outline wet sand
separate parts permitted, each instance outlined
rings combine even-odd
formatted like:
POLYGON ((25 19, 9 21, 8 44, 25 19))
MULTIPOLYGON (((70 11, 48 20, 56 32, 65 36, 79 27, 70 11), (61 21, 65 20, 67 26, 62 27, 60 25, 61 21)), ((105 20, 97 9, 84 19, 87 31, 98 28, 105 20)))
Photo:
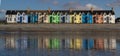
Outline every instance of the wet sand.
POLYGON ((85 32, 83 31, 87 32, 85 31, 90 32, 88 31, 92 32, 96 31, 95 32, 97 31, 102 32, 106 31, 110 32, 108 31, 113 32, 120 32, 120 24, 0 24, 0 31, 17 32, 15 31, 19 32, 17 31, 26 32, 85 32))

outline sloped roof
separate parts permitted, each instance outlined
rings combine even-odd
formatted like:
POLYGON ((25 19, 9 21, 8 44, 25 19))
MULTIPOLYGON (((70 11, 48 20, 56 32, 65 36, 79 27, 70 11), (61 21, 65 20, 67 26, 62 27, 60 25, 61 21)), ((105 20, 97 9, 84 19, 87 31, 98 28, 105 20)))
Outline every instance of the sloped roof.
MULTIPOLYGON (((64 13, 73 14, 74 12, 79 13, 81 12, 82 14, 82 12, 87 13, 89 12, 90 13, 94 14, 99 13, 97 14, 104 13, 109 14, 110 13, 115 14, 114 11, 110 10, 92 10, 94 11, 88 10, 72 10, 72 12, 69 11, 71 10, 51 10, 50 13, 50 15, 53 11, 55 13, 60 12, 61 14, 61 11, 64 15, 64 13)), ((6 14, 17 14, 19 11, 19 13, 23 13, 23 12, 27 14, 28 10, 8 10, 7 9, 6 14)), ((28 12, 30 12, 37 13, 35 12, 47 13, 50 11, 46 10, 31 10, 28 12)))

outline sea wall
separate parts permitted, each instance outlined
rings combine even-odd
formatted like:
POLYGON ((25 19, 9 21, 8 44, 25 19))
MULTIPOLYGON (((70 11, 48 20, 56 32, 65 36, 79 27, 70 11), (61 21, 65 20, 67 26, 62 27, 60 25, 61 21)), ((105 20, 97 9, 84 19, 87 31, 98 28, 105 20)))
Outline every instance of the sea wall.
POLYGON ((19 31, 30 32, 28 31, 33 32, 74 32, 89 31, 100 31, 98 32, 105 31, 111 31, 120 32, 120 24, 0 24, 0 31, 11 31, 9 32, 13 31, 11 32, 17 31, 19 31))

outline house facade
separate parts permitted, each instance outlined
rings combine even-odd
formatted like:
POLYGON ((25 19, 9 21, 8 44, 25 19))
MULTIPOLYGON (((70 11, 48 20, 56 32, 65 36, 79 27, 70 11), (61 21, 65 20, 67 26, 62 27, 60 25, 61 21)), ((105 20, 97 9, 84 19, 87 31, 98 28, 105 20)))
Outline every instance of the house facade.
POLYGON ((113 10, 92 10, 94 11, 88 10, 71 10, 73 11, 67 10, 49 10, 51 11, 45 10, 30 10, 28 14, 28 10, 7 10, 6 15, 6 19, 7 23, 36 23, 40 24, 41 23, 55 23, 53 24, 65 23, 80 24, 98 24, 111 23, 115 23, 115 14, 113 10))

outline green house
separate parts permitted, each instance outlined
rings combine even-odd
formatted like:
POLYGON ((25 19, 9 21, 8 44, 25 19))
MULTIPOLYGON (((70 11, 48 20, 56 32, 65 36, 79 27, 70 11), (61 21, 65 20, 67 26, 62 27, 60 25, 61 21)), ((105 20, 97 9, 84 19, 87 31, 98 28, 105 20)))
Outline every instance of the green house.
POLYGON ((54 12, 50 15, 49 16, 49 22, 52 23, 60 23, 60 18, 59 13, 55 14, 54 12))

